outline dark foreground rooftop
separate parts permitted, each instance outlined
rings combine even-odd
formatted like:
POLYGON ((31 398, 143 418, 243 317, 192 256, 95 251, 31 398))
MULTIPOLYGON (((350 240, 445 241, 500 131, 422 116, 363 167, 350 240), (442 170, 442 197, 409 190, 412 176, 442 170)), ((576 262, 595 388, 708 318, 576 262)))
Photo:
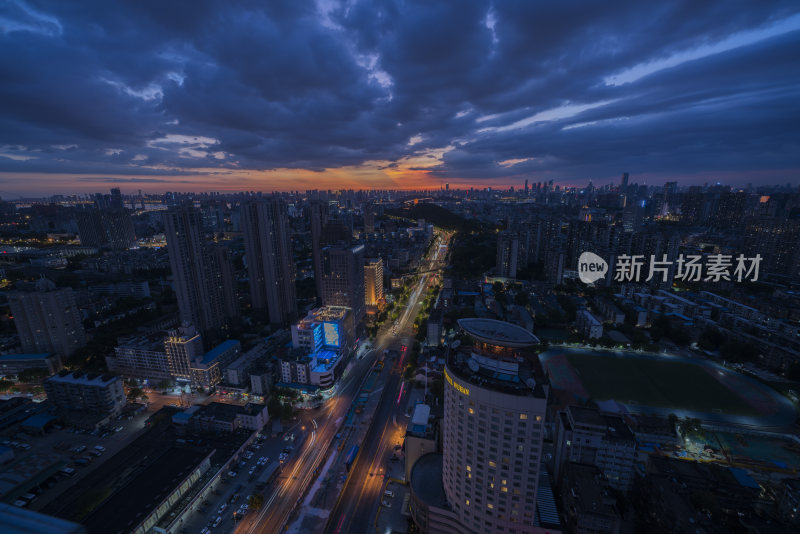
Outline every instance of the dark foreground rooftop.
POLYGON ((130 532, 154 510, 210 453, 206 450, 188 447, 171 447, 112 496, 83 522, 90 534, 113 534, 130 532))

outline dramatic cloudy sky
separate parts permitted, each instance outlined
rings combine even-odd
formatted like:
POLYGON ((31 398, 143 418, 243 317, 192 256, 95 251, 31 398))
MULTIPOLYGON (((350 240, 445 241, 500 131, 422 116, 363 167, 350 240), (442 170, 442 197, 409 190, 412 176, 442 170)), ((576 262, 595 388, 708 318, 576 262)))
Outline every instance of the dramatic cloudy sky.
POLYGON ((684 182, 800 183, 800 1, 597 1, 575 2, 432 0, 272 1, 154 0, 0 0, 0 195, 84 192, 117 184, 125 190, 279 190, 312 188, 519 184, 525 178, 575 184, 608 182, 628 170, 634 180, 657 184, 676 178, 684 182))

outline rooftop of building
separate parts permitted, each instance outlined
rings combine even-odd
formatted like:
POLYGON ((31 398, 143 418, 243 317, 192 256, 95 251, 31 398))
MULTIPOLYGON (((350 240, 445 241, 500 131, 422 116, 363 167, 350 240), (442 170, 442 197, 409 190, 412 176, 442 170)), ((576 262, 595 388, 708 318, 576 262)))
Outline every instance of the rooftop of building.
POLYGON ((265 355, 266 353, 266 343, 259 343, 241 355, 226 367, 232 369, 237 369, 241 367, 250 365, 256 359, 265 355))
POLYGON ((44 429, 48 424, 53 422, 58 419, 56 416, 45 413, 39 413, 28 418, 23 421, 22 424, 23 427, 40 429, 44 429))
POLYGON ((44 360, 55 355, 52 353, 18 353, 14 354, 10 354, 0 355, 0 361, 28 360, 44 360))
POLYGON ((595 408, 578 406, 573 405, 566 407, 572 419, 575 423, 594 427, 599 431, 605 433, 605 440, 633 442, 635 438, 633 433, 621 415, 602 412, 595 408))
POLYGON ((107 534, 130 532, 142 521, 210 454, 208 451, 190 447, 171 447, 120 489, 83 521, 90 534, 98 533, 107 534))
POLYGON ((407 426, 406 436, 409 436, 423 438, 432 438, 432 427, 429 423, 431 412, 430 406, 425 404, 417 404, 407 426))
POLYGON ((458 320, 459 326, 470 336, 485 343, 507 347, 520 348, 531 346, 539 343, 539 339, 533 334, 527 330, 517 325, 503 321, 485 318, 466 318, 458 320))
POLYGON ((546 379, 537 358, 532 360, 523 356, 515 357, 516 373, 503 372, 474 364, 471 347, 461 347, 456 350, 451 350, 447 359, 447 367, 460 378, 482 388, 511 395, 532 396, 538 398, 546 398, 545 384, 546 379))
POLYGON ((665 417, 650 415, 637 414, 632 416, 633 423, 633 427, 636 433, 663 436, 669 438, 676 438, 677 434, 674 425, 665 417))
POLYGON ((209 351, 205 353, 202 359, 202 363, 207 364, 211 363, 217 359, 220 356, 230 350, 240 345, 239 340, 230 339, 221 343, 209 351))
POLYGON ((567 463, 565 471, 565 484, 580 508, 579 512, 583 513, 587 512, 609 516, 618 515, 614 505, 615 499, 608 490, 608 484, 601 472, 596 466, 573 463, 567 463))
POLYGON ((9 504, 0 502, 0 523, 3 533, 8 534, 80 534, 85 533, 85 529, 80 525, 75 523, 9 504))
POLYGON ((150 350, 162 352, 164 351, 164 336, 162 331, 147 335, 136 335, 118 339, 118 347, 128 347, 143 350, 150 350))
POLYGON ((249 402, 242 408, 241 413, 248 415, 256 415, 260 413, 264 410, 265 406, 264 404, 249 402))
POLYGON ((213 402, 202 406, 197 410, 196 414, 202 417, 209 417, 218 420, 226 421, 230 422, 235 420, 236 416, 244 411, 244 407, 239 405, 217 402, 213 402))
POLYGON ((412 490, 416 497, 430 507, 434 507, 444 509, 449 509, 449 505, 445 493, 443 483, 443 455, 439 453, 430 453, 420 457, 412 467, 410 485, 412 490))
POLYGON ((343 319, 347 314, 351 312, 351 308, 342 306, 323 306, 312 310, 309 314, 309 316, 318 321, 331 321, 343 319))
POLYGON ((64 370, 49 378, 45 383, 50 382, 70 383, 72 384, 96 386, 105 386, 120 380, 120 376, 108 374, 86 373, 79 371, 71 372, 64 370))
POLYGON ((35 485, 43 481, 65 465, 64 460, 59 456, 49 453, 33 453, 18 458, 3 467, 0 471, 0 498, 4 499, 17 493, 23 493, 19 488, 27 486, 33 481, 35 485))
POLYGON ((325 372, 336 366, 340 355, 337 352, 329 350, 321 350, 316 353, 317 365, 311 370, 314 372, 325 372))

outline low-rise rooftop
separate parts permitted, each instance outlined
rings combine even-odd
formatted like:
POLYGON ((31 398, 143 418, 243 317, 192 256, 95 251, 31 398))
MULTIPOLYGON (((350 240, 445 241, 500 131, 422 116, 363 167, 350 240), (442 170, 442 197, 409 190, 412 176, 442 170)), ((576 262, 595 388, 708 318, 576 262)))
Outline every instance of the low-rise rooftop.
POLYGON ((422 456, 417 460, 412 469, 410 482, 411 488, 417 498, 424 502, 427 506, 443 509, 450 509, 444 489, 443 482, 443 455, 439 453, 430 453, 422 456))
POLYGON ((205 365, 211 363, 227 351, 232 349, 241 343, 237 340, 230 339, 221 343, 209 351, 203 356, 202 361, 205 365))

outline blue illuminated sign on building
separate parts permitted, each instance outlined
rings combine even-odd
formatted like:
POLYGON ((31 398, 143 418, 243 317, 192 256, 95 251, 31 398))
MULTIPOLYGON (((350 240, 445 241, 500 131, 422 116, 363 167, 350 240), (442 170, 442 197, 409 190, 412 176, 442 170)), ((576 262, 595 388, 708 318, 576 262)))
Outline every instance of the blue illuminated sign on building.
POLYGON ((329 322, 325 321, 327 322, 323 322, 324 336, 324 342, 325 346, 329 347, 340 348, 341 344, 339 326, 336 322, 329 322))

